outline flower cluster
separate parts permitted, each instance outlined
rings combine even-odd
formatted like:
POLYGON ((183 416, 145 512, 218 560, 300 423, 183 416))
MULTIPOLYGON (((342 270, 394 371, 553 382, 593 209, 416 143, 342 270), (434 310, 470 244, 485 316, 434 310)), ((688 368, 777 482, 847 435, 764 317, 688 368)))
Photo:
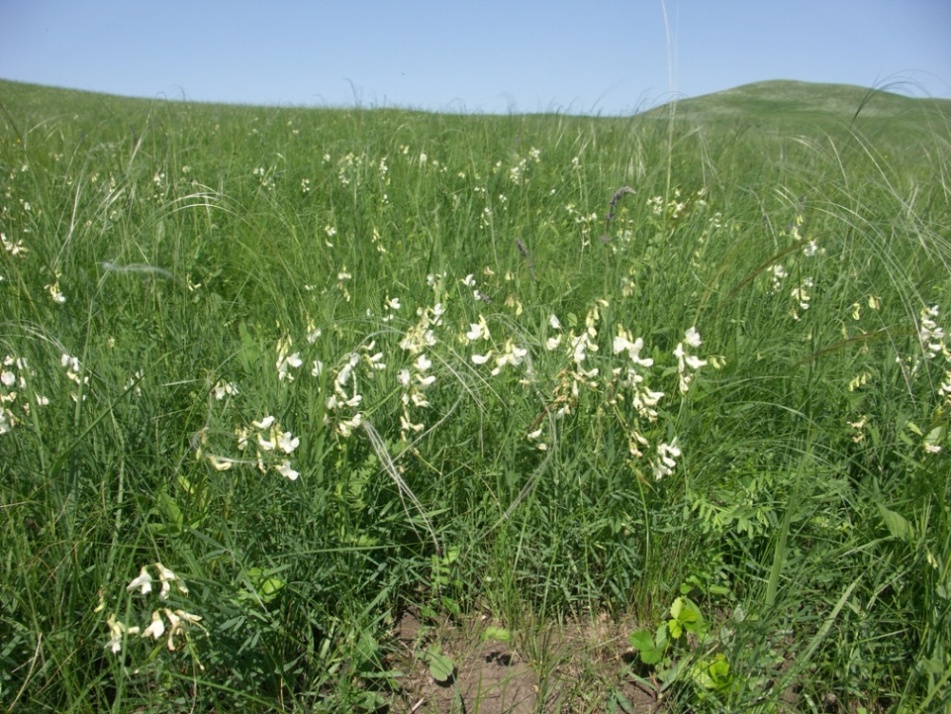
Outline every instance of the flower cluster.
MULTIPOLYGON (((299 477, 299 472, 293 469, 288 456, 296 450, 301 441, 289 431, 285 431, 273 416, 268 415, 259 421, 253 421, 250 428, 237 428, 238 449, 243 452, 251 445, 255 447, 257 468, 263 473, 270 467, 289 480, 294 481, 299 477)), ((236 461, 208 455, 206 456, 218 470, 227 470, 236 461)))
POLYGON ((931 360, 942 355, 947 361, 951 362, 951 353, 945 341, 946 336, 942 327, 938 325, 939 309, 938 305, 922 308, 920 315, 920 324, 918 330, 918 336, 926 359, 931 360))
POLYGON ((276 350, 278 357, 276 363, 276 367, 278 371, 278 379, 282 381, 294 382, 294 375, 291 369, 298 369, 303 363, 298 351, 288 355, 292 344, 292 340, 289 336, 279 340, 276 350))
MULTIPOLYGON (((122 623, 113 612, 106 621, 111 635, 105 647, 116 654, 121 651, 127 638, 135 635, 156 640, 166 637, 168 651, 176 651, 176 638, 182 638, 187 641, 190 627, 195 626, 207 632, 200 624, 201 617, 187 612, 182 609, 173 609, 169 607, 162 607, 152 610, 149 624, 144 627, 122 623)), ((160 586, 159 600, 167 600, 173 584, 181 595, 188 595, 188 589, 179 576, 159 562, 152 564, 157 573, 160 586)), ((140 574, 129 583, 126 588, 127 592, 147 595, 153 592, 155 581, 147 566, 140 568, 140 574)), ((97 610, 102 609, 102 604, 97 610)))
POLYGON ((58 304, 63 304, 66 302, 66 298, 60 287, 59 281, 61 276, 60 272, 56 271, 54 274, 55 280, 51 283, 44 286, 53 301, 58 304))
POLYGON ((272 166, 266 169, 262 167, 258 167, 254 168, 252 174, 257 178, 262 189, 269 191, 273 191, 275 187, 275 182, 274 178, 275 168, 272 166))
MULTIPOLYGON (((574 411, 584 390, 590 392, 599 388, 599 381, 604 380, 603 392, 609 395, 607 401, 627 432, 629 451, 633 459, 644 459, 644 448, 651 444, 642 432, 659 418, 658 406, 666 395, 663 391, 652 389, 648 382, 655 359, 642 355, 645 349, 644 341, 619 324, 611 342, 610 357, 601 360, 601 365, 610 364, 610 371, 602 371, 602 367, 593 364, 592 355, 598 352, 598 329, 601 308, 608 305, 601 300, 587 314, 582 331, 564 333, 560 320, 553 314, 548 322, 553 334, 543 343, 548 351, 564 350, 569 366, 561 372, 559 382, 554 391, 554 398, 543 413, 559 420, 574 411)), ((707 362, 691 352, 702 344, 696 327, 690 327, 672 354, 677 358, 680 390, 685 395, 697 372, 707 362)), ((673 437, 668 442, 659 444, 654 457, 649 459, 654 479, 659 480, 672 474, 682 453, 677 438, 673 437)), ((543 450, 549 448, 542 438, 541 416, 530 427, 527 438, 543 450)), ((473 324, 467 338, 479 337, 483 330, 479 324, 473 324)))
POLYGON ((678 361, 679 388, 682 394, 686 394, 697 371, 708 362, 688 353, 686 347, 695 348, 700 346, 702 342, 700 336, 695 327, 691 327, 685 333, 684 340, 675 347, 674 354, 678 361))
MULTIPOLYGON (((78 358, 67 353, 63 353, 61 357, 61 366, 65 368, 67 378, 79 386, 82 393, 82 400, 86 400, 85 388, 89 382, 89 377, 87 373, 85 375, 78 358)), ((70 396, 75 401, 79 400, 79 393, 75 392, 71 392, 70 396)))
POLYGON ((18 240, 15 242, 10 241, 4 233, 0 232, 0 242, 5 250, 12 256, 17 256, 24 257, 29 252, 28 248, 24 246, 22 239, 18 240))
MULTIPOLYGON (((342 363, 334 375, 331 383, 333 392, 326 400, 326 413, 324 419, 325 424, 334 423, 336 432, 345 438, 350 436, 355 428, 359 427, 363 421, 363 415, 358 409, 363 399, 359 391, 358 374, 358 367, 362 365, 368 369, 367 375, 372 378, 373 373, 386 368, 382 351, 376 350, 375 340, 360 347, 358 352, 352 352, 345 356, 342 363)), ((318 375, 320 371, 315 363, 314 375, 318 375)))
POLYGON ((659 218, 665 215, 668 219, 676 220, 682 217, 692 204, 701 207, 707 206, 706 195, 706 188, 702 187, 693 193, 685 196, 680 188, 674 188, 671 195, 666 197, 659 195, 648 198, 646 202, 652 216, 659 218))
POLYGON ((682 454, 681 450, 678 446, 676 437, 669 443, 662 443, 658 446, 657 451, 656 458, 653 462, 653 471, 655 480, 659 481, 665 477, 670 476, 676 467, 676 461, 682 454))
MULTIPOLYGON (((0 364, 0 435, 10 431, 18 422, 18 418, 11 408, 18 404, 24 414, 29 415, 31 407, 28 399, 22 399, 21 395, 27 388, 29 378, 35 376, 35 372, 30 368, 25 358, 10 355, 6 355, 0 364)), ((33 394, 33 398, 37 406, 45 406, 49 404, 49 398, 38 394, 33 394)))
POLYGON ((528 175, 529 171, 529 159, 535 164, 540 163, 540 150, 535 147, 531 148, 527 157, 520 157, 509 169, 509 178, 511 182, 517 185, 526 185, 529 181, 528 175))
POLYGON ((239 392, 237 386, 232 383, 223 380, 219 380, 212 389, 216 400, 220 401, 224 399, 228 396, 236 396, 239 392))
MULTIPOLYGON (((428 408, 430 404, 425 393, 435 382, 437 378, 432 372, 433 363, 427 355, 427 351, 438 343, 433 329, 440 326, 445 309, 443 303, 437 302, 431 307, 417 309, 418 322, 406 331, 399 344, 400 348, 408 353, 412 361, 410 366, 400 370, 397 377, 401 390, 401 402, 400 433, 402 441, 407 441, 410 432, 421 432, 426 425, 413 419, 417 410, 428 408)), ((438 296, 441 282, 434 276, 430 276, 430 282, 438 296)))
MULTIPOLYGON (((614 399, 626 392, 630 394, 632 404, 640 417, 650 422, 656 421, 658 414, 655 408, 665 395, 661 392, 652 390, 646 385, 644 376, 637 367, 650 368, 653 364, 653 359, 639 357, 644 344, 643 339, 639 337, 632 342, 630 333, 623 328, 619 328, 613 342, 614 355, 627 354, 629 361, 625 366, 614 368, 611 373, 617 381, 618 390, 614 399)), ((634 442, 644 443, 635 438, 632 442, 632 454, 637 451, 634 442)))
POLYGON ((918 337, 926 360, 936 360, 940 355, 945 361, 945 373, 942 381, 938 388, 939 395, 944 399, 948 406, 951 406, 951 349, 948 344, 945 330, 938 324, 939 308, 936 304, 922 309, 920 315, 920 324, 918 330, 918 337))

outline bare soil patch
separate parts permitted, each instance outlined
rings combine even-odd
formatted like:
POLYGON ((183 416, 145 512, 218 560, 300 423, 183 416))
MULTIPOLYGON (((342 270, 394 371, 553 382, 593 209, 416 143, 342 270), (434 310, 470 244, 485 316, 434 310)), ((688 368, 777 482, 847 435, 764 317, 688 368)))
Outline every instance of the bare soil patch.
POLYGON ((599 617, 591 621, 527 627, 524 631, 512 630, 511 641, 501 642, 486 636, 488 627, 502 625, 486 616, 472 618, 463 622, 423 623, 415 613, 405 612, 398 621, 393 632, 399 651, 391 658, 390 667, 403 672, 402 689, 393 701, 391 711, 406 714, 435 713, 482 714, 520 714, 556 712, 601 712, 612 711, 651 714, 662 711, 661 704, 647 687, 637 684, 630 675, 630 663, 634 658, 626 640, 634 624, 613 622, 608 617, 599 617), (430 672, 426 650, 434 645, 455 663, 454 675, 447 680, 438 683, 430 672))

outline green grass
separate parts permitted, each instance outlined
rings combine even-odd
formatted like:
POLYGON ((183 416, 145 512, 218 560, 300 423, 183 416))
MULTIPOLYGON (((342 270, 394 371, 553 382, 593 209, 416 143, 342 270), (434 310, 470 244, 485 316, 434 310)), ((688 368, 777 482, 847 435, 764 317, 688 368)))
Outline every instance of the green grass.
MULTIPOLYGON (((407 608, 434 622, 491 615, 532 651, 550 625, 607 615, 655 631, 678 596, 689 595, 710 627, 693 624, 652 663, 630 666, 629 679, 664 683, 668 711, 938 711, 951 704, 951 438, 951 176, 951 116, 946 103, 783 82, 743 88, 628 118, 439 115, 406 111, 234 107, 123 99, 2 82, 0 305, 0 473, 0 704, 13 711, 370 711, 399 700, 390 629, 407 608), (730 674, 715 681, 701 676, 719 654, 730 674), (162 600, 159 562, 176 574, 162 600), (153 589, 127 588, 145 566, 153 589)), ((610 692, 589 691, 584 710, 607 711, 610 692)))

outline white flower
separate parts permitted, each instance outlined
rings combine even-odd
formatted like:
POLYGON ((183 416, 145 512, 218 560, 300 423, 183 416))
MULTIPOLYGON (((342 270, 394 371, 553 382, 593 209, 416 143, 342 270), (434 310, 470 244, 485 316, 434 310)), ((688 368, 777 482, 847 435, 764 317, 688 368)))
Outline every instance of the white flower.
POLYGON ((579 337, 575 338, 572 345, 573 361, 577 364, 579 364, 585 360, 588 346, 587 335, 583 334, 579 337))
POLYGON ((170 583, 174 581, 178 590, 183 594, 188 594, 188 589, 182 582, 174 572, 166 567, 161 562, 155 562, 155 567, 159 573, 159 577, 162 584, 161 591, 159 595, 160 599, 167 599, 170 588, 170 583))
POLYGON ((276 364, 279 380, 293 381, 294 377, 289 370, 291 368, 298 369, 303 363, 298 352, 296 352, 288 356, 287 354, 290 348, 292 341, 290 337, 285 337, 279 341, 276 349, 278 357, 276 364))
POLYGON ((481 339, 490 339, 491 335, 487 324, 484 317, 480 315, 478 323, 470 323, 470 330, 465 335, 468 341, 472 342, 481 339))
POLYGON ((157 640, 165 633, 165 625, 158 610, 152 613, 152 620, 150 625, 146 629, 142 631, 141 636, 146 637, 150 636, 157 640))
MULTIPOLYGON (((175 651, 174 637, 179 634, 185 634, 185 624, 198 624, 202 618, 179 609, 173 612, 166 608, 162 609, 168 619, 170 624, 167 646, 170 651, 175 651)), ((202 630, 201 625, 198 625, 202 630)))
POLYGON ((227 395, 234 395, 238 394, 238 390, 236 386, 220 379, 216 385, 215 384, 214 391, 216 400, 222 400, 227 395))
POLYGON ((111 614, 107 621, 110 631, 110 639, 106 646, 115 654, 121 651, 122 642, 124 633, 124 625, 116 620, 114 614, 111 614))
POLYGON ((280 356, 276 363, 278 371, 278 376, 280 380, 293 381, 293 376, 289 371, 289 367, 298 368, 304 363, 297 352, 286 357, 280 356))
POLYGON ((275 422, 276 418, 270 415, 259 421, 255 421, 251 423, 255 428, 263 430, 269 429, 275 422))
POLYGON ((123 623, 117 620, 112 613, 107 620, 107 624, 110 629, 110 639, 106 646, 115 654, 120 652, 125 634, 139 634, 140 628, 136 626, 132 627, 128 627, 123 623))
POLYGON ((338 425, 338 431, 344 438, 349 437, 352 433, 353 429, 358 428, 362 423, 362 414, 357 413, 350 419, 341 421, 338 425))
POLYGON ((695 327, 691 326, 685 333, 685 341, 689 346, 694 347, 699 347, 702 343, 701 338, 695 327))
POLYGON ((284 460, 281 465, 276 467, 276 469, 282 476, 294 482, 300 476, 299 472, 293 469, 289 460, 284 460))
POLYGON ((649 367, 653 365, 653 360, 650 358, 639 358, 639 352, 643 347, 643 338, 638 338, 633 342, 630 341, 630 335, 623 330, 620 330, 618 335, 614 337, 613 346, 614 355, 623 352, 627 352, 631 361, 645 367, 649 367))
POLYGON ((173 638, 182 628, 181 624, 182 620, 178 615, 166 608, 162 609, 168 619, 170 624, 169 635, 167 644, 169 651, 174 651, 175 649, 173 638))
POLYGON ((293 452, 298 446, 300 442, 299 438, 293 436, 291 432, 283 432, 278 439, 278 446, 284 453, 289 454, 293 452))
POLYGON ((502 354, 497 357, 496 362, 497 367, 501 368, 507 365, 516 366, 520 365, 523 361, 528 352, 527 349, 515 346, 512 340, 508 340, 504 346, 502 354))
POLYGON ((223 471, 230 470, 234 462, 234 460, 210 454, 206 454, 205 457, 214 468, 219 471, 223 471))
POLYGON ((424 394, 418 391, 415 391, 411 394, 410 399, 413 405, 418 408, 426 408, 431 405, 425 397, 424 394))
POLYGON ((421 423, 415 424, 409 421, 404 414, 400 416, 401 431, 405 432, 411 430, 415 432, 418 432, 422 431, 425 425, 421 423))
POLYGON ((139 589, 141 594, 148 594, 152 589, 152 577, 144 565, 140 570, 139 576, 132 580, 128 585, 126 589, 130 592, 136 589, 139 589))
POLYGON ((707 365, 707 361, 692 355, 686 355, 684 359, 687 366, 694 370, 696 370, 703 366, 707 365))
POLYGON ((474 287, 476 284, 474 277, 474 274, 468 274, 462 281, 463 284, 468 287, 474 287))
POLYGON ((48 291, 53 301, 59 304, 63 304, 66 302, 66 298, 63 293, 62 293, 58 282, 44 286, 48 291))
POLYGON ((72 356, 64 352, 61 357, 61 365, 67 368, 69 371, 78 373, 80 370, 80 364, 78 358, 72 356))
POLYGON ((477 365, 482 365, 486 363, 491 359, 491 352, 484 355, 476 354, 472 355, 471 358, 472 362, 477 365))
POLYGON ((669 444, 659 444, 657 451, 657 459, 654 463, 653 468, 655 479, 658 481, 667 476, 671 475, 676 465, 675 459, 681 457, 681 451, 677 444, 677 439, 676 438, 669 444))
POLYGON ((470 323, 470 330, 465 334, 466 338, 470 341, 474 341, 480 339, 482 336, 482 331, 480 325, 477 323, 470 323))

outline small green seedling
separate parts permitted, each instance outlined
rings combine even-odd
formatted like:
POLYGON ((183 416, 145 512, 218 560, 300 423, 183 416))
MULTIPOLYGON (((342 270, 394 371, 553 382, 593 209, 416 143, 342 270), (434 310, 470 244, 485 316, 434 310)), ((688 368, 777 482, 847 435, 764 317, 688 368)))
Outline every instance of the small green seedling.
POLYGON ((656 676, 660 683, 659 691, 665 691, 683 674, 702 691, 719 691, 728 686, 731 680, 729 662, 721 652, 712 656, 704 655, 691 662, 693 655, 690 649, 694 644, 702 646, 709 641, 711 625, 703 616, 698 606, 685 595, 675 599, 670 609, 670 617, 659 625, 655 633, 645 629, 637 630, 629 636, 630 646, 637 650, 642 663, 657 669, 656 676), (675 658, 675 647, 683 652, 683 656, 675 658), (687 638, 692 635, 692 642, 687 638))

